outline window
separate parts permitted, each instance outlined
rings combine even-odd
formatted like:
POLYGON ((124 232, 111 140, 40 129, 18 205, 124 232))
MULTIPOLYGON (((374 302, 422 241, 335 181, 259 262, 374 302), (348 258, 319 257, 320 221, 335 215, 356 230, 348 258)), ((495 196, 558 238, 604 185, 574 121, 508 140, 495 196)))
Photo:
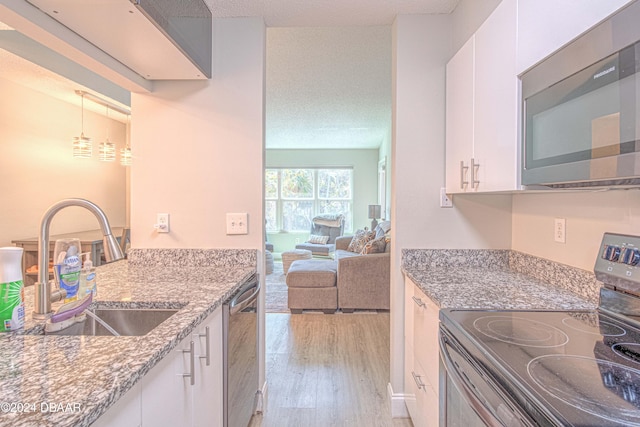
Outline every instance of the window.
POLYGON ((345 217, 345 231, 352 231, 352 208, 353 198, 352 169, 267 169, 265 173, 265 206, 266 228, 269 232, 285 231, 290 232, 308 232, 311 227, 311 221, 314 216, 326 213, 342 213, 345 217))

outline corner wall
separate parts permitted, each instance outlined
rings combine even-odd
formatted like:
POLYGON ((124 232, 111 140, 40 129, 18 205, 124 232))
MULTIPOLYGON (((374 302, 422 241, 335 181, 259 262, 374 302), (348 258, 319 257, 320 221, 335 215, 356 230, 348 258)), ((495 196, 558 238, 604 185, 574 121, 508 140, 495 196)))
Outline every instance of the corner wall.
MULTIPOLYGON (((404 282, 401 270, 401 249, 406 248, 484 248, 509 249, 511 244, 511 196, 491 195, 454 196, 454 209, 439 208, 439 191, 445 182, 445 65, 451 55, 451 17, 447 15, 401 15, 396 18, 393 28, 393 136, 391 161, 393 178, 391 215, 392 227, 391 304, 391 373, 390 384, 394 394, 403 392, 404 386, 404 282)), ((391 395, 393 416, 401 416, 404 403, 400 397, 391 395), (402 401, 401 405, 395 406, 394 401, 402 401)))
MULTIPOLYGON (((81 109, 76 106, 7 80, 0 80, 0 203, 2 210, 0 217, 0 246, 10 246, 13 240, 38 236, 41 218, 49 206, 65 198, 85 198, 99 205, 105 212, 112 226, 122 226, 126 224, 126 177, 127 169, 119 164, 119 160, 109 163, 99 161, 97 155, 97 144, 106 138, 108 131, 110 141, 116 143, 118 150, 125 146, 126 124, 84 110, 84 133, 93 139, 94 153, 91 159, 72 158, 72 137, 79 136, 81 129, 81 109)), ((71 207, 65 209, 53 219, 51 226, 51 235, 98 229, 99 225, 92 214, 84 209, 71 207)))

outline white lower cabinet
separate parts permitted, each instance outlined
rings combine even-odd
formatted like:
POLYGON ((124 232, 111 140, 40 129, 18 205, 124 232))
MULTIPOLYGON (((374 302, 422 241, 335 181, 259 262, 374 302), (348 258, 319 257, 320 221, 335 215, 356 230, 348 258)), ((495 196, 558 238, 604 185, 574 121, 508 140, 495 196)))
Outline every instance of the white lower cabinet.
POLYGON ((159 426, 186 427, 197 426, 220 427, 223 423, 222 309, 219 308, 194 330, 192 334, 185 338, 112 407, 92 425, 102 427, 118 427, 159 426))
POLYGON ((222 310, 218 309, 212 314, 175 348, 155 367, 142 379, 142 426, 168 425, 174 426, 222 426, 223 407, 222 346, 222 310))
POLYGON ((438 387, 439 353, 438 337, 439 321, 439 307, 431 300, 409 279, 405 277, 405 382, 406 404, 414 426, 419 427, 437 427, 439 423, 439 391, 438 387))

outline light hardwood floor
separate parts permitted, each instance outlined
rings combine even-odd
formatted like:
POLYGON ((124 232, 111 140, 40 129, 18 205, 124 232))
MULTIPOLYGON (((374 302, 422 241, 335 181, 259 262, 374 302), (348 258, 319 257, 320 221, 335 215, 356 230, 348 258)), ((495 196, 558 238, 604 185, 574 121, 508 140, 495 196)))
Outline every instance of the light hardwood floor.
POLYGON ((411 421, 407 419, 391 419, 387 396, 387 384, 389 380, 389 313, 361 313, 328 315, 311 313, 296 315, 277 313, 266 313, 266 373, 268 385, 268 399, 265 412, 254 416, 249 427, 300 427, 350 426, 411 427, 411 421))

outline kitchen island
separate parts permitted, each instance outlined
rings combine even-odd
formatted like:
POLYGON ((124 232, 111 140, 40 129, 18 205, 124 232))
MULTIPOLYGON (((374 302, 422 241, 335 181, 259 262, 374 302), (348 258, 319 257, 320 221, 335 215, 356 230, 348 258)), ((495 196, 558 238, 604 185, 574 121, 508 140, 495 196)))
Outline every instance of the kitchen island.
POLYGON ((26 320, 24 331, 0 335, 0 387, 3 393, 0 403, 0 426, 90 426, 159 363, 184 339, 188 337, 238 289, 241 284, 256 272, 257 250, 131 250, 128 261, 120 261, 97 268, 98 292, 96 306, 115 308, 146 308, 179 309, 176 313, 145 336, 42 336, 42 325, 30 320, 33 309, 33 287, 25 288, 26 320))

